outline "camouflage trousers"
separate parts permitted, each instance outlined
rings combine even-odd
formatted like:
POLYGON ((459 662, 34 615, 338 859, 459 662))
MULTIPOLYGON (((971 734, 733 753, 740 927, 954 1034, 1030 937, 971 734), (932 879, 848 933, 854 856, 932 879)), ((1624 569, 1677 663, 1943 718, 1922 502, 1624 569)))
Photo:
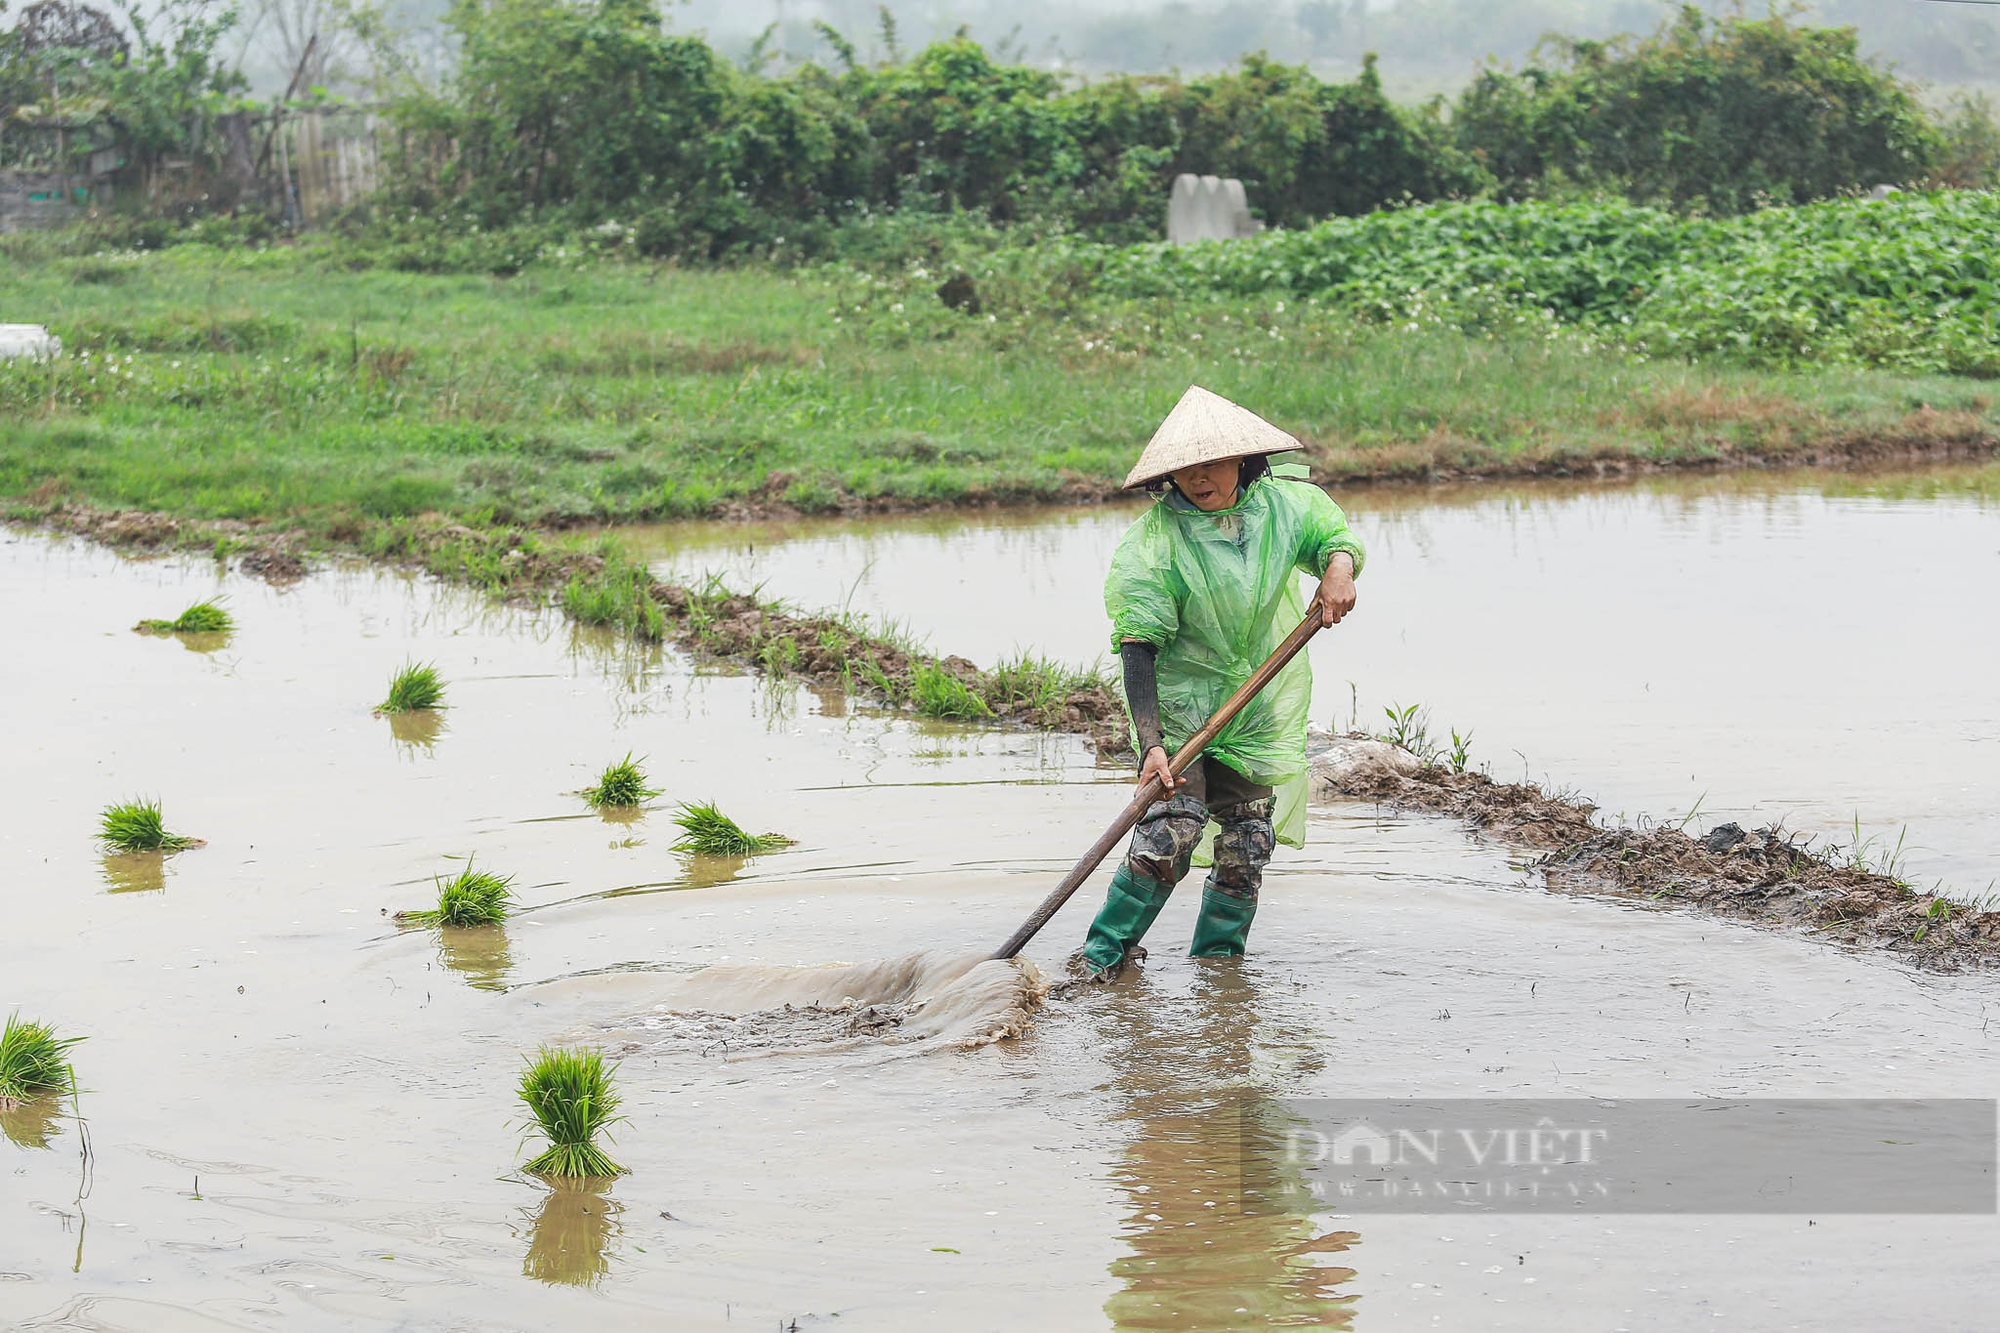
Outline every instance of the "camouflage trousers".
POLYGON ((1273 802, 1270 788, 1252 783, 1218 761, 1204 758, 1186 772, 1187 784, 1177 795, 1151 805, 1134 830, 1126 860, 1132 871, 1170 889, 1185 878, 1205 826, 1211 817, 1220 828, 1212 846, 1213 862, 1207 887, 1219 893, 1250 902, 1256 901, 1264 870, 1274 851, 1273 802))

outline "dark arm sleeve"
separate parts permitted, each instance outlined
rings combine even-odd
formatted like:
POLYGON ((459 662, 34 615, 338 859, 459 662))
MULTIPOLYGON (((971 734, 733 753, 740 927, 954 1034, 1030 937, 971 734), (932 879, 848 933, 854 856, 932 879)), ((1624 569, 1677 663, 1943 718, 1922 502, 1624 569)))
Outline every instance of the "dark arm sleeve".
POLYGON ((1138 741, 1138 754, 1141 761, 1151 748, 1162 745, 1163 735, 1159 706, 1156 664, 1157 650, 1152 644, 1139 641, 1124 641, 1120 646, 1125 696, 1138 741))

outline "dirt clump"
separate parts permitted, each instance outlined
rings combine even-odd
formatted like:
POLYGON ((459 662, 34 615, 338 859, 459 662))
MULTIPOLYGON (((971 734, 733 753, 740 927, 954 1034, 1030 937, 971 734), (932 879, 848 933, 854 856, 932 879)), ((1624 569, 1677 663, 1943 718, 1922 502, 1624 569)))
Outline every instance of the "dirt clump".
POLYGON ((1603 828, 1594 821, 1595 804, 1530 783, 1504 784, 1478 772, 1458 772, 1432 763, 1405 774, 1382 764, 1359 764, 1339 770, 1323 765, 1315 769, 1315 799, 1343 798, 1448 815, 1495 839, 1543 853, 1531 864, 1551 891, 1611 895, 1653 903, 1679 905, 1853 945, 1891 951, 1938 971, 2000 964, 2000 911, 1982 911, 1939 894, 1918 891, 1897 876, 1868 866, 1837 847, 1818 848, 1775 827, 1746 831, 1732 822, 1694 836, 1675 826, 1603 828))
POLYGON ((1596 829, 1591 818, 1597 806, 1571 797, 1549 794, 1535 783, 1500 784, 1481 772, 1459 772, 1431 763, 1406 774, 1383 764, 1362 764, 1340 772, 1322 765, 1315 769, 1314 794, 1318 799, 1339 798, 1370 801, 1384 805, 1425 810, 1456 817, 1479 831, 1524 846, 1542 848, 1567 845, 1583 839, 1596 829))
POLYGON ((1841 942, 1892 950, 1928 967, 1943 969, 2000 963, 2000 911, 1982 911, 1937 894, 1918 892, 1899 878, 1804 844, 1798 837, 1770 827, 1747 831, 1730 822, 1697 837, 1674 827, 1603 829, 1548 853, 1536 863, 1551 889, 1600 892, 1606 889, 1652 901, 1684 903, 1718 914, 1805 930, 1841 942))

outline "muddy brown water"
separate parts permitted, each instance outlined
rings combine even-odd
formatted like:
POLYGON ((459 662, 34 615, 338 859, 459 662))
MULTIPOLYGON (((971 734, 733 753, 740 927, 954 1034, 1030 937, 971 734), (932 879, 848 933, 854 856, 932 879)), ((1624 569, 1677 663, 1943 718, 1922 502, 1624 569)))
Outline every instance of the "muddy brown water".
MULTIPOLYGON (((967 1050, 873 1041, 762 1046, 715 1037, 658 1008, 703 967, 816 965, 988 949, 1011 930, 1124 799, 1075 740, 919 724, 720 674, 391 572, 336 568, 282 591, 187 560, 132 561, 81 544, 8 533, 0 543, 0 607, 15 633, 0 666, 9 719, 0 840, 0 1003, 89 1039, 75 1051, 88 1129, 31 1109, 0 1124, 0 1327, 33 1329, 1070 1328, 1208 1329, 1284 1325, 1537 1329, 1818 1328, 1881 1309, 1917 1327, 1980 1327, 2000 1286, 2000 1228, 1993 1217, 1304 1217, 1231 1208, 1229 1188, 1268 1189, 1287 1169, 1262 1124, 1292 1096, 1992 1096, 2000 987, 1987 976, 1940 977, 1783 935, 1546 893, 1447 823, 1346 807, 1315 811, 1311 846, 1276 863, 1246 963, 1191 963, 1192 894, 1169 905, 1144 972, 1118 989, 1052 1000, 1024 1037, 967 1050), (627 1104, 610 1151, 633 1172, 605 1191, 552 1191, 515 1170, 531 1151, 512 1086, 537 1044, 584 1038, 610 1046, 627 1104), (622 823, 590 816, 571 793, 626 749, 647 757, 658 785, 799 841, 744 862, 684 859, 661 809, 622 823), (525 910, 492 934, 397 931, 383 913, 423 903, 434 875, 467 856, 514 875, 525 910), (171 827, 209 842, 172 858, 105 858, 91 846, 97 809, 134 793, 160 796, 171 827), (368 710, 407 658, 438 661, 452 704, 435 727, 395 727, 368 710), (126 627, 220 591, 242 624, 226 643, 193 652, 126 627)), ((1053 977, 1085 926, 1094 882, 1028 952, 1053 977)), ((1423 544, 1380 523, 1377 556, 1423 544)))
MULTIPOLYGON (((1472 759, 1508 781, 1526 776, 1597 799, 1610 817, 1773 823, 1851 845, 1858 834, 1876 859, 1897 848, 1907 877, 1975 899, 2000 887, 2000 698, 2000 465, 1865 475, 1801 472, 1656 477, 1636 484, 1536 483, 1490 487, 1356 489, 1339 495, 1371 553, 1356 615, 1312 645, 1319 724, 1383 730, 1387 704, 1427 706, 1434 738, 1472 731, 1472 759)), ((661 529, 644 533, 663 570, 716 573, 809 607, 841 606, 902 624, 938 648, 988 665, 1023 649, 1068 661, 1109 660, 1101 574, 1134 509, 1118 508, 661 529)))

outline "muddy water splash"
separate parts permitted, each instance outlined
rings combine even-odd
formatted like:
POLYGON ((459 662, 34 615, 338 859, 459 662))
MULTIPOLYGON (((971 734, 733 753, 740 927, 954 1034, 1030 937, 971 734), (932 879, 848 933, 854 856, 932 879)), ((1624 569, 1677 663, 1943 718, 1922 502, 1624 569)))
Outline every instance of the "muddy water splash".
MULTIPOLYGON (((697 1045, 724 1053, 769 1052, 836 1043, 852 1046, 874 1041, 929 1044, 931 1048, 968 1049, 1025 1035, 1049 989, 1036 966, 1025 958, 995 960, 984 954, 920 951, 880 961, 812 966, 721 964, 661 985, 663 995, 635 1017, 602 1020, 596 1029, 604 1039, 667 1046, 697 1045)), ((655 983, 624 978, 604 981, 580 980, 560 984, 570 999, 588 1005, 614 988, 630 1003, 635 989, 649 989, 655 983)))

